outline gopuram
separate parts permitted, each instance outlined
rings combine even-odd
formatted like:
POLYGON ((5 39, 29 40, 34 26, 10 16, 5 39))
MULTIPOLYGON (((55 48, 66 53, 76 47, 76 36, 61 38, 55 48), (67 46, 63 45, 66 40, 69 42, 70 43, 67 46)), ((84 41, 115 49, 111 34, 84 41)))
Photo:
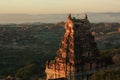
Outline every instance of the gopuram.
POLYGON ((94 39, 94 35, 93 37, 92 34, 90 30, 91 26, 90 23, 87 18, 87 17, 86 13, 84 19, 76 19, 74 16, 72 19, 71 15, 69 15, 64 27, 65 29, 65 33, 62 38, 59 48, 59 49, 56 54, 56 56, 54 60, 47 61, 46 64, 46 68, 45 73, 46 71, 47 79, 45 80, 91 80, 89 76, 91 75, 93 71, 98 69, 104 66, 105 66, 105 64, 103 60, 100 57, 99 51, 97 47, 96 43, 94 39))

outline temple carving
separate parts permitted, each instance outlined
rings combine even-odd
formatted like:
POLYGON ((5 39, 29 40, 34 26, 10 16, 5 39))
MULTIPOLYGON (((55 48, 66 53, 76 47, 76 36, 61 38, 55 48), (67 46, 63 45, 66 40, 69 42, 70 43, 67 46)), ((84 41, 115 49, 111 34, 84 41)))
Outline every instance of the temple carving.
POLYGON ((65 28, 65 32, 63 36, 60 44, 59 49, 56 54, 56 56, 54 60, 47 61, 46 64, 46 69, 45 71, 47 76, 47 80, 79 80, 83 80, 83 76, 86 80, 89 80, 89 77, 92 72, 93 71, 104 66, 106 66, 105 65, 104 61, 100 58, 99 50, 98 49, 95 41, 90 30, 91 26, 90 27, 90 23, 87 18, 88 18, 86 14, 85 15, 84 19, 76 19, 74 16, 72 19, 71 15, 69 15, 64 27, 65 28), (85 74, 85 78, 84 76, 85 74))

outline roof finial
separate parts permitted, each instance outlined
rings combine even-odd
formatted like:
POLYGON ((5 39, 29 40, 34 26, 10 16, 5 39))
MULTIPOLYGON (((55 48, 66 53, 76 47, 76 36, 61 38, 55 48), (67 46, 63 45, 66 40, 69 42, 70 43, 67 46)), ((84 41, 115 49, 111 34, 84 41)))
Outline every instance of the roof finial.
POLYGON ((84 15, 84 19, 88 20, 86 19, 88 19, 86 12, 84 15))
POLYGON ((72 19, 71 16, 71 14, 69 14, 68 17, 68 19, 72 19))

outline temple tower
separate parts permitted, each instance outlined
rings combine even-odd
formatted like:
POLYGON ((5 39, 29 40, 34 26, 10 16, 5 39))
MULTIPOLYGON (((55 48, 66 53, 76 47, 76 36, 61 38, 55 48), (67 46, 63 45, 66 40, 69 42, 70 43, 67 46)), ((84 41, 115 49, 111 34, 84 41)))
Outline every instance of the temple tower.
MULTIPOLYGON (((48 61, 46 63, 46 69, 45 71, 47 75, 47 80, 57 80, 59 78, 64 78, 66 80, 82 80, 85 74, 86 75, 88 75, 89 76, 91 72, 87 72, 102 67, 104 64, 101 60, 100 58, 99 51, 97 47, 96 43, 92 34, 90 31, 90 23, 87 19, 87 16, 86 13, 84 19, 76 19, 74 16, 72 19, 71 15, 69 15, 64 27, 65 29, 65 33, 62 38, 59 48, 59 49, 56 54, 56 56, 54 60, 48 61)), ((86 76, 86 80, 87 79, 89 78, 86 76)))

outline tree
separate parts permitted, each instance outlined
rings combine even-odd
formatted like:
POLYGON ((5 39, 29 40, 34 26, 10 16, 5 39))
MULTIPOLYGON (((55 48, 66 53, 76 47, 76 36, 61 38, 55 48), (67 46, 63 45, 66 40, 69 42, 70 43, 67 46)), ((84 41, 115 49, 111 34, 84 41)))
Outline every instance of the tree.
POLYGON ((23 79, 21 80, 31 80, 29 79, 33 76, 33 72, 36 72, 34 70, 35 64, 27 64, 26 66, 18 70, 17 74, 16 72, 16 77, 21 78, 23 79))

